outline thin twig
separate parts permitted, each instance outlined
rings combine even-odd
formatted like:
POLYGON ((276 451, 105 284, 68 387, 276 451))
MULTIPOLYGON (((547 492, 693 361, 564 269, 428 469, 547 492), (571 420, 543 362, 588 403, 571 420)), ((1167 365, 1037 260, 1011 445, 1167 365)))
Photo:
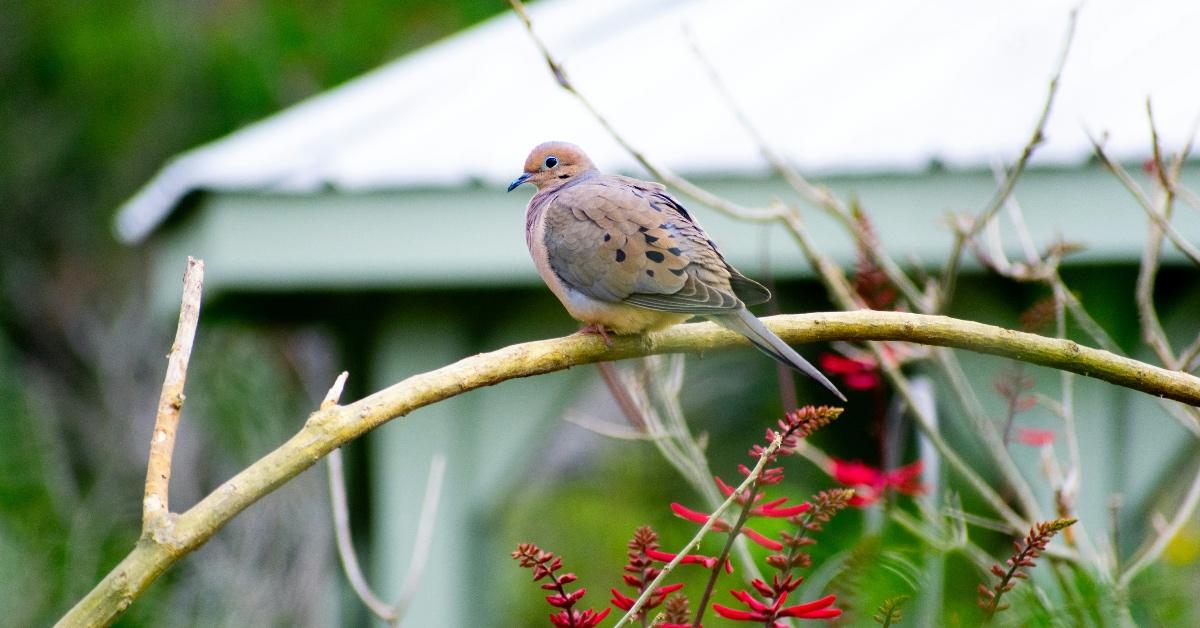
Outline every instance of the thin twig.
MULTIPOLYGON (((709 507, 716 507, 723 499, 713 484, 706 456, 691 433, 679 402, 679 388, 682 384, 682 356, 673 356, 672 375, 662 376, 659 356, 649 356, 641 361, 640 370, 641 385, 636 385, 631 378, 624 378, 612 362, 601 362, 598 366, 611 393, 631 424, 639 425, 663 456, 705 500, 709 507), (657 410, 661 405, 665 418, 657 410)), ((746 541, 740 537, 735 547, 749 575, 757 577, 761 574, 753 561, 746 541)))
MULTIPOLYGON (((418 586, 429 556, 446 464, 445 456, 439 452, 432 459, 414 541, 413 551, 408 570, 395 605, 386 603, 372 591, 362 571, 353 546, 346 495, 342 453, 340 449, 335 449, 328 454, 328 474, 337 550, 345 574, 354 592, 372 613, 392 626, 397 626, 404 615, 418 586)), ((321 404, 321 411, 327 411, 335 406, 342 392, 348 373, 343 372, 338 377, 321 404)))
POLYGON ((974 388, 970 385, 966 373, 954 352, 946 349, 935 349, 932 353, 935 362, 950 383, 950 388, 963 411, 971 420, 977 434, 986 446, 989 453, 1001 472, 1006 483, 1014 490, 1027 518, 1034 520, 1040 519, 1040 508, 1030 485, 1013 460, 994 421, 989 418, 974 388))
MULTIPOLYGON (((354 549, 350 527, 342 454, 341 449, 334 449, 328 456, 328 478, 337 552, 344 572, 354 592, 369 610, 379 618, 390 623, 396 616, 394 608, 377 597, 371 589, 362 571, 354 549)), ((336 406, 342 394, 349 372, 342 371, 337 377, 320 405, 321 411, 326 411, 336 406)))
MULTIPOLYGON (((372 613, 392 626, 397 626, 407 610, 428 560, 446 463, 445 455, 436 453, 432 459, 414 541, 413 553, 407 574, 394 605, 383 602, 370 588, 358 562, 351 535, 342 454, 340 449, 335 449, 328 455, 328 474, 337 550, 343 570, 355 593, 372 613)), ((344 388, 348 373, 343 371, 336 379, 320 406, 321 411, 327 411, 336 406, 344 388)))
POLYGON ((521 0, 509 0, 510 4, 522 22, 550 69, 558 84, 577 99, 609 134, 616 141, 645 168, 663 183, 677 190, 703 204, 744 220, 755 221, 769 221, 778 218, 776 213, 773 209, 748 208, 714 194, 676 174, 664 166, 650 161, 645 155, 631 144, 588 99, 583 96, 569 79, 561 63, 556 60, 548 48, 537 34, 521 0))
MULTIPOLYGON (((1007 201, 1036 149, 1044 140, 1044 130, 1056 96, 1061 78, 1071 47, 1075 33, 1079 8, 1075 7, 1069 14, 1067 30, 1058 60, 1050 82, 1044 104, 1030 137, 1023 148, 1020 156, 1008 172, 1006 177, 984 209, 974 218, 964 235, 964 241, 968 241, 981 231, 1007 201)), ((951 300, 963 250, 962 246, 957 246, 952 249, 944 271, 939 298, 943 308, 951 300)))
POLYGON ((189 256, 183 280, 183 292, 175 339, 168 357, 168 366, 161 391, 149 453, 143 503, 143 535, 152 534, 161 520, 169 514, 169 487, 176 434, 185 397, 184 390, 189 362, 199 318, 204 275, 204 262, 189 256))
POLYGON ((342 453, 339 448, 328 454, 328 478, 334 524, 337 551, 344 573, 354 592, 372 613, 389 624, 395 617, 395 609, 375 595, 368 584, 359 564, 353 544, 351 535, 345 484, 342 453))
MULTIPOLYGON (((1108 171, 1109 170, 1136 200, 1138 205, 1143 211, 1178 249, 1182 253, 1194 264, 1200 266, 1200 250, 1193 245, 1169 223, 1168 213, 1156 206, 1123 166, 1111 159, 1105 151, 1101 142, 1089 135, 1095 154, 1108 171)), ((1170 203, 1177 187, 1173 182, 1169 182, 1164 186, 1160 180, 1164 200, 1159 205, 1165 205, 1170 203)), ((1155 165, 1156 170, 1166 167, 1155 165)))
POLYGON ((1158 559, 1166 547, 1192 518, 1200 501, 1200 470, 1196 471, 1185 496, 1174 516, 1166 527, 1156 533, 1152 541, 1134 554, 1121 574, 1117 582, 1118 589, 1125 589, 1133 579, 1145 568, 1158 559))
MULTIPOLYGON (((868 342, 868 347, 885 376, 908 406, 916 419, 917 426, 952 468, 1011 525, 1018 530, 1028 525, 983 478, 963 460, 941 435, 932 418, 914 398, 908 380, 889 356, 877 342, 868 342)), ((798 221, 789 221, 790 229, 811 266, 819 270, 819 276, 839 307, 850 309, 854 303, 850 285, 845 276, 835 264, 819 251, 803 223, 798 221)))
MULTIPOLYGON (((774 149, 740 106, 714 66, 688 31, 688 36, 694 55, 709 76, 711 82, 748 135, 755 141, 764 157, 801 196, 839 220, 897 288, 922 311, 930 310, 923 295, 880 246, 874 246, 846 208, 826 189, 813 185, 774 149)), ((1033 135, 1022 154, 1022 158, 1008 176, 999 175, 1002 192, 995 197, 996 207, 985 210, 985 216, 989 218, 1001 204, 1012 204, 1011 192, 1016 180, 1040 139, 1053 101, 1073 35, 1076 16, 1073 12, 1061 56, 1051 82, 1049 93, 1033 135)), ((1009 481, 1019 492, 1028 515, 1034 519, 1038 518, 1036 502, 1028 485, 1012 463, 999 437, 989 440, 993 454, 1009 481)), ((994 428, 980 413, 972 413, 985 438, 992 435, 994 428)), ((970 403, 963 397, 964 405, 970 410, 970 403)), ((1019 210, 1014 217, 1014 223, 1020 218, 1019 210)), ((797 217, 796 223, 790 226, 795 233, 795 224, 800 224, 797 217)), ((851 309, 846 303, 841 303, 842 308, 851 309)), ((1032 251, 1032 244, 1026 249, 1032 251)))
POLYGON ((947 517, 960 520, 975 526, 1007 534, 1012 532, 1012 528, 1006 523, 970 513, 959 509, 944 507, 940 513, 947 517))
POLYGON ((619 440, 642 441, 649 441, 668 437, 668 435, 651 435, 641 430, 629 426, 603 420, 580 413, 569 412, 563 415, 562 420, 582 428, 598 435, 619 440))
POLYGON ((1188 372, 1197 369, 1197 359, 1200 358, 1200 334, 1198 334, 1195 340, 1187 347, 1181 351, 1179 361, 1179 369, 1188 372))
POLYGON ((1061 294, 1065 307, 1075 321, 1092 339, 1099 347, 1116 354, 1123 355, 1123 351, 1096 320, 1088 313, 1081 302, 1068 287, 1056 271, 1052 277, 1047 278, 1047 282, 1051 285, 1052 289, 1061 290, 1061 294))
MULTIPOLYGON (((877 246, 869 239, 853 215, 828 188, 814 184, 805 177, 770 144, 742 108, 720 75, 688 31, 686 34, 696 57, 730 110, 746 132, 757 145, 761 154, 794 190, 804 199, 837 220, 853 237, 865 254, 870 257, 907 299, 924 312, 927 299, 882 246, 877 246)), ((783 208, 778 218, 783 219, 783 208)), ((785 208, 794 214, 795 209, 785 208)))
POLYGON ((439 452, 432 455, 416 533, 413 543, 413 551, 405 579, 400 589, 395 606, 396 618, 392 624, 397 624, 404 615, 412 601, 427 563, 433 545, 432 541, 444 478, 447 461, 445 455, 439 452))
POLYGON ((707 533, 735 501, 737 496, 756 482, 767 462, 781 445, 783 433, 779 433, 760 456, 758 462, 745 479, 708 518, 689 542, 681 548, 674 559, 662 567, 659 575, 645 587, 643 592, 623 617, 615 624, 614 628, 619 628, 629 622, 640 610, 670 572, 676 568, 687 554, 697 547, 707 533))
MULTIPOLYGON (((716 583, 727 560, 731 549, 739 536, 748 519, 760 487, 756 477, 754 482, 745 490, 742 508, 737 518, 728 531, 728 536, 711 570, 695 612, 691 628, 700 628, 703 617, 715 588, 716 583)), ((744 494, 740 486, 738 491, 733 495, 744 494)), ((760 460, 761 464, 766 458, 765 454, 760 460)), ((781 442, 781 437, 777 436, 775 440, 781 442)))

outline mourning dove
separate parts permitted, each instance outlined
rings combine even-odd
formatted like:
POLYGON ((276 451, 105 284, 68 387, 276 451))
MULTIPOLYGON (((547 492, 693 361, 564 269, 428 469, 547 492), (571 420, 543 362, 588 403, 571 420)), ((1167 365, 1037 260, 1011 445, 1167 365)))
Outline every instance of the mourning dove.
POLYGON ((846 397, 821 373, 748 311, 746 306, 764 303, 772 297, 768 289, 738 272, 724 258, 713 241, 685 209, 659 184, 628 177, 600 173, 579 146, 564 142, 546 142, 534 148, 524 163, 524 172, 508 186, 509 192, 527 182, 538 188, 526 210, 526 242, 538 272, 572 317, 588 325, 585 330, 599 333, 607 340, 606 331, 622 334, 656 331, 699 315, 747 337, 758 348, 780 362, 814 378, 844 401, 846 397))

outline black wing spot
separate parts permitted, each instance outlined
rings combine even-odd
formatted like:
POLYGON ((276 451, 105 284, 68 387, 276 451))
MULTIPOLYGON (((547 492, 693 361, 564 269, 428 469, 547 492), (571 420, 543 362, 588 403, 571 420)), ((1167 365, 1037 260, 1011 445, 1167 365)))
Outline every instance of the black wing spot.
POLYGON ((685 273, 684 269, 677 269, 669 268, 668 270, 672 273, 677 276, 681 276, 685 273))
POLYGON ((611 234, 607 233, 605 233, 603 237, 603 241, 607 242, 611 240, 611 234))
POLYGON ((639 232, 644 233, 648 231, 647 227, 643 226, 642 226, 638 228, 638 230, 639 232))
POLYGON ((658 240, 660 238, 648 234, 644 234, 644 239, 647 244, 651 244, 658 240))
MULTIPOLYGON (((676 211, 686 220, 694 224, 695 222, 685 208, 672 198, 662 192, 658 192, 654 196, 676 211)), ((651 205, 654 206, 658 203, 652 201, 651 205)))
POLYGON ((667 250, 672 254, 676 256, 681 256, 682 252, 682 250, 678 247, 673 247, 667 250))
POLYGON ((647 258, 657 263, 661 263, 665 260, 665 256, 661 252, 655 251, 647 251, 645 254, 647 258))
POLYGON ((646 272, 647 276, 653 277, 655 273, 653 272, 655 271, 647 269, 646 272))
POLYGON ((626 258, 625 252, 621 249, 617 249, 616 252, 615 258, 617 262, 623 262, 626 258))

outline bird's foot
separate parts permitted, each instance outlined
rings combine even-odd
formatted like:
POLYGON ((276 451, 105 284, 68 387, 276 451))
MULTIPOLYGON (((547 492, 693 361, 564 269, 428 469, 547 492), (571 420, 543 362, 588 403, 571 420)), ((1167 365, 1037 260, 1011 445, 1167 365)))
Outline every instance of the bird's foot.
POLYGON ((588 334, 597 334, 601 336, 605 343, 607 348, 612 349, 612 341, 607 332, 606 328, 601 323, 594 323, 584 327, 579 330, 579 333, 588 334))

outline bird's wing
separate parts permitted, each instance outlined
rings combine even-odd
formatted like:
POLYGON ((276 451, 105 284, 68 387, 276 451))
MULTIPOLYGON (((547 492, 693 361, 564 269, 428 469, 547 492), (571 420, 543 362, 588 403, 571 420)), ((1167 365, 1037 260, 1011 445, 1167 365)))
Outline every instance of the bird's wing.
POLYGON ((623 302, 654 310, 696 314, 711 314, 733 311, 743 306, 743 300, 753 304, 769 299, 770 291, 741 275, 726 262, 712 241, 682 206, 669 196, 661 185, 621 176, 597 175, 563 187, 546 200, 544 238, 550 266, 564 283, 593 298, 609 302, 623 302))

